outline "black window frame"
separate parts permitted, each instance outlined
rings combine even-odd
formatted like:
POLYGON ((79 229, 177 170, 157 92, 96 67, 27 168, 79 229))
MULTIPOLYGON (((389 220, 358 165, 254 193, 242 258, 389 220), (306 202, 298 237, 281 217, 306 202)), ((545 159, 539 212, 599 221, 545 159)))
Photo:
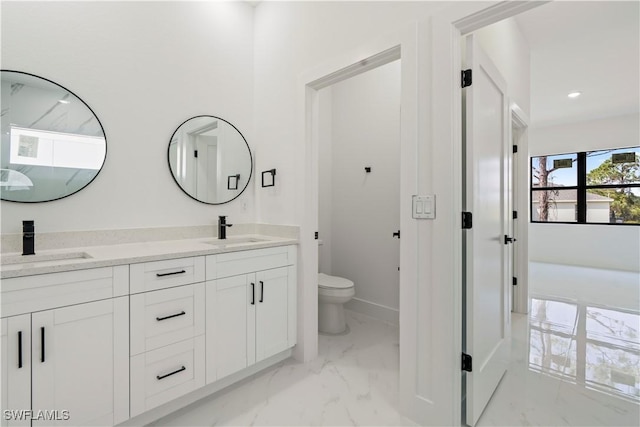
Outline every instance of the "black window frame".
POLYGON ((640 188, 640 183, 624 184, 609 184, 587 185, 587 158, 589 153, 627 149, 638 149, 640 146, 632 146, 630 147, 622 147, 607 149, 601 149, 589 151, 561 153, 533 156, 530 157, 529 173, 530 185, 530 223, 541 224, 577 224, 600 225, 629 226, 640 226, 640 223, 595 222, 587 222, 587 191, 595 189, 610 189, 633 188, 640 188), (577 155, 576 163, 577 169, 577 185, 573 186, 558 186, 534 187, 533 180, 533 164, 534 158, 557 156, 564 156, 577 155), (577 206, 576 221, 539 221, 533 220, 534 216, 534 191, 545 191, 572 190, 576 190, 577 194, 577 206))

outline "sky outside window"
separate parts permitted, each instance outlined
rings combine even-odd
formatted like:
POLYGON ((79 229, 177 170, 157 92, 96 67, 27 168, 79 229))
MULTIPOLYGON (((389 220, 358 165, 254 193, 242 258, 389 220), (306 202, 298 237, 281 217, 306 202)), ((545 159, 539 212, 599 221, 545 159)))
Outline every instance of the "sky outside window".
MULTIPOLYGON (((547 156, 547 170, 551 170, 554 169, 554 161, 571 160, 571 167, 563 168, 559 168, 550 173, 547 186, 577 186, 577 154, 575 153, 569 154, 551 155, 547 156)), ((532 157, 532 165, 534 170, 539 169, 540 161, 540 157, 532 157)), ((539 180, 532 173, 532 182, 534 186, 539 185, 539 180)))

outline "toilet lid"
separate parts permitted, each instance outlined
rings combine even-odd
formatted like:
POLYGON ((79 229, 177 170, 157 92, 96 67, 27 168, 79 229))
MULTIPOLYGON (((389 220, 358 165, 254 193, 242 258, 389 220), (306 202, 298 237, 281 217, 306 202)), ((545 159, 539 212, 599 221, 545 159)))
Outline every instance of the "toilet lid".
POLYGON ((332 276, 320 273, 318 275, 318 283, 319 287, 325 288, 340 289, 344 289, 353 287, 354 283, 350 280, 340 277, 332 276))

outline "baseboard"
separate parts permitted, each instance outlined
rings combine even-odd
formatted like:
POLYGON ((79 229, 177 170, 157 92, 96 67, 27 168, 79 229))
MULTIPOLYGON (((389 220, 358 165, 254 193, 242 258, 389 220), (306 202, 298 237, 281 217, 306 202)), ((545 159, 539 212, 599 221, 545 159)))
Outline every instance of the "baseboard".
POLYGON ((131 426, 141 426, 146 425, 194 403, 204 398, 209 397, 218 392, 223 393, 225 388, 242 384, 244 380, 258 373, 262 370, 272 366, 290 357, 292 353, 292 349, 288 349, 282 352, 231 375, 176 399, 158 407, 149 410, 118 425, 118 427, 131 426))
POLYGON ((367 315, 393 325, 399 325, 399 310, 386 306, 361 299, 357 298, 354 298, 345 304, 345 308, 349 310, 367 315))

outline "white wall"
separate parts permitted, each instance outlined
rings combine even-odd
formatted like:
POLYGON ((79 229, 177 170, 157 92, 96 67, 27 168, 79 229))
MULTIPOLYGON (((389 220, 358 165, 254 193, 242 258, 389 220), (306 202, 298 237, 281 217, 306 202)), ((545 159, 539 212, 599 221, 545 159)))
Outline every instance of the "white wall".
POLYGON ((530 49, 527 41, 514 18, 508 18, 474 32, 480 45, 497 67, 507 82, 507 92, 511 102, 515 102, 526 114, 530 115, 530 49))
POLYGON ((320 201, 325 200, 323 192, 329 189, 331 202, 325 206, 320 203, 319 220, 321 236, 330 236, 330 247, 322 248, 322 260, 329 258, 329 262, 321 272, 347 278, 355 282, 355 301, 347 307, 397 324, 399 300, 399 241, 391 235, 400 228, 399 196, 400 188, 400 61, 395 61, 336 84, 330 88, 332 95, 332 115, 330 128, 321 127, 321 132, 330 131, 332 136, 326 147, 320 147, 321 152, 329 152, 330 156, 320 154, 320 201), (372 168, 370 173, 365 172, 366 165, 372 168), (321 228, 328 225, 329 229, 321 228))
POLYGON ((302 74, 326 62, 389 33, 402 29, 413 22, 426 19, 434 12, 447 6, 447 2, 261 2, 256 9, 255 26, 255 124, 261 143, 256 149, 256 172, 276 167, 278 171, 278 187, 270 190, 258 189, 257 198, 260 222, 300 224, 299 204, 303 201, 296 201, 296 180, 303 178, 296 175, 296 164, 304 161, 299 155, 301 142, 295 139, 296 109, 296 94, 299 89, 298 80, 302 74))
POLYGON ((52 80, 70 89, 85 101, 99 117, 107 135, 107 158, 104 168, 93 183, 75 195, 58 201, 36 204, 2 203, 2 233, 20 233, 22 219, 34 219, 38 232, 214 224, 219 214, 230 215, 230 222, 251 222, 255 220, 254 187, 250 186, 242 196, 229 204, 220 206, 205 205, 191 199, 180 190, 170 175, 167 159, 167 149, 171 135, 184 120, 195 115, 208 114, 222 117, 235 125, 245 135, 252 150, 257 142, 253 139, 253 8, 245 2, 2 2, 2 68, 29 72, 52 80), (244 201, 248 209, 241 209, 244 201))
MULTIPOLYGON (((576 225, 554 224, 529 224, 529 256, 531 261, 545 262, 630 271, 640 271, 640 227, 632 226, 598 225, 590 224, 576 225)), ((640 114, 627 115, 583 122, 531 129, 529 138, 531 157, 547 154, 556 154, 631 146, 637 146, 640 142, 640 114)))

